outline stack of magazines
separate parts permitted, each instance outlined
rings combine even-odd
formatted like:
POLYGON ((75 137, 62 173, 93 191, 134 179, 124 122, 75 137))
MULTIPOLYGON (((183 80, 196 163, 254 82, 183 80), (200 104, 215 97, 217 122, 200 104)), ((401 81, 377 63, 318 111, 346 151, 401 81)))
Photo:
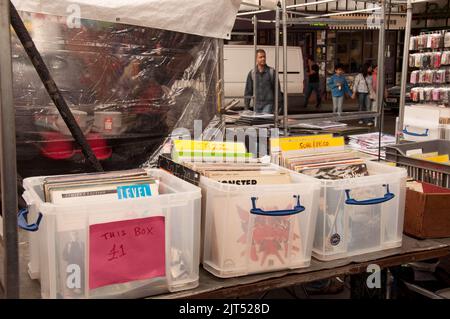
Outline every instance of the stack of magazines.
POLYGON ((373 133, 354 135, 349 136, 349 146, 354 149, 365 153, 377 156, 379 152, 379 148, 381 148, 380 157, 385 160, 386 157, 385 146, 396 144, 396 140, 394 136, 387 134, 382 133, 381 138, 381 145, 379 142, 380 136, 378 132, 373 133))

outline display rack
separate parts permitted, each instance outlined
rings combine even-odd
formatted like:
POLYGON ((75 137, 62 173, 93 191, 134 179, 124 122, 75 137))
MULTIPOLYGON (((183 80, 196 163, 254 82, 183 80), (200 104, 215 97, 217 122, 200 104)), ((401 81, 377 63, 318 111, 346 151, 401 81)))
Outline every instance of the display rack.
POLYGON ((409 45, 411 38, 412 21, 413 9, 413 4, 428 2, 423 0, 406 0, 406 18, 405 37, 403 55, 403 61, 401 79, 400 99, 399 104, 399 115, 396 127, 396 142, 400 143, 402 136, 403 138, 404 117, 405 113, 406 97, 406 87, 408 80, 409 45))
POLYGON ((438 32, 422 32, 419 36, 411 37, 409 45, 410 52, 409 57, 409 67, 412 72, 408 72, 409 76, 409 81, 412 86, 410 98, 414 104, 426 104, 449 105, 450 81, 450 40, 450 33, 443 30, 438 32), (426 41, 433 47, 419 47, 419 40, 422 42, 426 41), (446 46, 445 38, 448 38, 446 46), (432 39, 435 35, 435 40, 432 39))
MULTIPOLYGON (((405 3, 398 1, 388 1, 384 0, 376 1, 361 1, 373 3, 380 5, 372 8, 337 12, 316 15, 316 14, 300 13, 294 9, 301 7, 313 6, 333 2, 336 0, 325 0, 292 5, 286 5, 286 0, 282 0, 278 5, 275 11, 275 21, 268 21, 275 24, 275 34, 280 34, 280 26, 282 29, 283 38, 282 47, 284 65, 288 64, 287 57, 287 29, 289 25, 298 25, 314 23, 328 23, 350 25, 366 25, 367 21, 356 19, 335 19, 334 16, 341 15, 348 15, 356 13, 379 11, 380 23, 373 28, 379 28, 378 55, 378 65, 380 70, 384 70, 385 50, 385 38, 386 8, 388 4, 393 5, 400 5, 405 3), (288 13, 292 16, 288 19, 288 13), (280 13, 282 17, 280 20, 280 13)), ((298 121, 316 119, 351 120, 356 119, 377 118, 380 120, 383 107, 383 94, 385 86, 385 75, 383 71, 379 73, 377 86, 378 88, 376 110, 364 112, 346 112, 340 115, 329 113, 297 115, 288 115, 287 68, 284 66, 283 75, 283 91, 284 97, 282 126, 284 129, 284 133, 287 137, 289 129, 289 119, 298 121)), ((278 89, 275 85, 275 93, 274 126, 278 127, 279 121, 278 112, 279 108, 277 96, 278 96, 278 89)), ((276 54, 275 73, 277 75, 276 82, 278 81, 279 67, 279 59, 278 55, 279 45, 279 37, 275 37, 276 41, 275 50, 276 54)), ((260 7, 255 11, 239 13, 240 16, 249 15, 253 15, 256 19, 255 15, 261 13, 273 11, 260 7)), ((390 13, 387 18, 389 20, 391 15, 390 13)), ((256 24, 254 26, 256 30, 256 24)))

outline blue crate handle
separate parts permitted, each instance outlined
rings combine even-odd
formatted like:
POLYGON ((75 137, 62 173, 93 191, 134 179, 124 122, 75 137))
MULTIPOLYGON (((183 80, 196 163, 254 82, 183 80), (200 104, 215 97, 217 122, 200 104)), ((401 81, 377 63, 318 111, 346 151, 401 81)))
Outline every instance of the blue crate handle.
POLYGON ((297 214, 303 212, 306 208, 300 204, 300 197, 301 196, 297 195, 292 196, 297 199, 297 203, 292 210, 285 210, 265 211, 260 208, 256 208, 256 202, 258 198, 256 197, 251 197, 252 205, 253 208, 250 211, 251 214, 269 216, 285 216, 297 214))
POLYGON ((387 184, 382 185, 385 186, 387 190, 386 194, 383 197, 379 198, 370 199, 364 200, 356 200, 352 198, 351 198, 349 189, 345 190, 347 199, 346 199, 345 203, 348 205, 373 205, 383 203, 388 201, 394 198, 395 196, 394 194, 389 191, 389 185, 387 184))
POLYGON ((408 126, 405 126, 405 129, 402 130, 403 134, 414 136, 421 137, 425 137, 429 136, 429 129, 427 129, 426 128, 425 133, 419 134, 421 133, 416 133, 410 132, 407 130, 408 126))
POLYGON ((27 230, 25 231, 35 232, 39 229, 39 225, 41 221, 43 216, 40 212, 36 222, 37 223, 32 224, 28 224, 27 220, 28 210, 29 209, 21 209, 18 213, 18 226, 22 229, 27 230))

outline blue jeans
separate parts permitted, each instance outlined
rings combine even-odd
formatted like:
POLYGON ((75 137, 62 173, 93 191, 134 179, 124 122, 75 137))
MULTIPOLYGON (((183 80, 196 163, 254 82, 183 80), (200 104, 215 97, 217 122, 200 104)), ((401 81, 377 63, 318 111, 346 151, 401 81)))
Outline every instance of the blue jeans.
POLYGON ((308 85, 305 94, 305 100, 304 105, 305 109, 308 105, 308 102, 311 95, 314 90, 316 93, 316 106, 320 106, 321 102, 320 83, 308 83, 308 85))
POLYGON ((341 114, 342 112, 342 108, 344 100, 344 96, 338 97, 334 97, 333 95, 332 99, 333 103, 333 113, 337 113, 341 114))
MULTIPOLYGON (((360 112, 369 111, 371 110, 371 101, 368 93, 362 93, 358 92, 358 96, 359 110, 360 112)), ((371 122, 371 119, 363 119, 363 122, 366 123, 371 122)))
POLYGON ((258 105, 256 106, 255 111, 257 113, 273 113, 273 104, 271 103, 266 103, 268 104, 258 105))

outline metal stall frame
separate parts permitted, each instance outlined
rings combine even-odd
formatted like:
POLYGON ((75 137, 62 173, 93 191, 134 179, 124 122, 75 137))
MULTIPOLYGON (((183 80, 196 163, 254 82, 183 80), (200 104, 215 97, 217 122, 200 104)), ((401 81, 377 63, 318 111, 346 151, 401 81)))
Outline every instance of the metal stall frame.
MULTIPOLYGON (((276 20, 268 22, 275 23, 276 41, 275 49, 276 51, 275 74, 279 75, 279 58, 277 53, 279 49, 279 23, 283 29, 283 58, 286 60, 284 65, 287 65, 287 26, 293 24, 308 24, 316 22, 326 22, 336 24, 366 24, 366 21, 354 19, 327 19, 327 17, 380 10, 380 22, 377 29, 379 29, 378 64, 380 70, 383 70, 385 57, 385 30, 386 16, 385 11, 387 0, 361 0, 361 2, 368 2, 381 4, 379 7, 349 11, 336 12, 319 15, 311 15, 294 11, 288 11, 299 7, 304 7, 338 1, 336 0, 323 0, 287 6, 285 0, 281 0, 281 8, 279 1, 276 11, 276 20), (287 13, 303 16, 299 18, 293 18, 287 19, 287 13), (278 11, 281 10, 282 20, 280 24, 278 11)), ((287 68, 283 66, 283 94, 285 95, 283 109, 283 125, 285 136, 287 136, 289 127, 288 120, 293 119, 300 121, 304 120, 319 119, 348 120, 372 118, 380 119, 382 113, 383 103, 383 94, 385 86, 385 81, 384 73, 380 71, 377 80, 377 106, 376 110, 361 112, 346 112, 340 115, 332 113, 328 113, 296 115, 288 115, 287 94, 287 68)), ((274 10, 258 8, 261 10, 238 13, 238 16, 253 15, 260 13, 273 11, 274 10)), ((275 120, 274 126, 278 128, 278 99, 275 97, 275 120)), ((406 3, 403 1, 391 1, 391 5, 401 5, 406 3)), ((276 87, 274 95, 278 95, 278 90, 276 87)))
POLYGON ((406 89, 408 68, 409 46, 410 42, 412 25, 413 5, 416 4, 431 1, 417 0, 409 0, 402 2, 407 4, 405 35, 403 57, 403 61, 401 77, 400 101, 399 110, 399 114, 398 121, 396 125, 396 144, 400 143, 401 139, 404 122, 404 118, 406 99, 406 89))
POLYGON ((16 145, 15 111, 13 101, 11 46, 10 21, 10 0, 0 0, 0 45, 2 49, 0 51, 0 85, 1 155, 1 180, 2 216, 0 220, 0 225, 3 224, 3 232, 0 241, 0 255, 3 255, 3 263, 0 267, 0 283, 4 291, 6 298, 11 299, 19 298, 19 262, 18 243, 17 220, 17 192, 8 190, 17 190, 16 145))

